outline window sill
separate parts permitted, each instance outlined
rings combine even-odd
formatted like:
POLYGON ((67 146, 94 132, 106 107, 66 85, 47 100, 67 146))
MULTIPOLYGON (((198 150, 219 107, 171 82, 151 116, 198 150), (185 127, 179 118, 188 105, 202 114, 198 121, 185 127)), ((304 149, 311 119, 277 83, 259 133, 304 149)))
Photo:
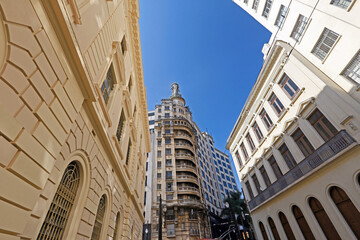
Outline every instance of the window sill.
POLYGON ((123 153, 122 153, 120 144, 116 136, 117 135, 113 135, 113 137, 112 137, 116 148, 120 156, 121 160, 123 159, 123 153))
POLYGON ((293 106, 294 104, 300 96, 301 94, 302 96, 302 94, 305 90, 305 88, 303 88, 296 93, 296 94, 291 100, 290 106, 293 106))

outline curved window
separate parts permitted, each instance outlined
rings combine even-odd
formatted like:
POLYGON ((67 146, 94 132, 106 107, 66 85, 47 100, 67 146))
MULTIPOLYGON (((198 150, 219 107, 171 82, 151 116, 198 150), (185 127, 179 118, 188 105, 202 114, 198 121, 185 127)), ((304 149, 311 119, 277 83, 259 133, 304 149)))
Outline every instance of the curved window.
POLYGON ((273 236, 275 240, 279 240, 281 239, 276 228, 276 226, 272 218, 270 217, 269 216, 268 220, 273 236))
POLYGON ((315 216, 321 228, 327 239, 331 240, 336 239, 341 239, 339 235, 331 221, 321 204, 316 198, 312 197, 309 200, 309 204, 311 209, 315 216))
POLYGON ((293 233, 289 223, 284 213, 280 212, 279 215, 280 222, 281 222, 286 235, 288 239, 289 240, 296 240, 296 239, 293 233))
POLYGON ((105 195, 101 195, 103 196, 101 197, 97 211, 96 217, 91 238, 91 240, 99 240, 104 219, 105 212, 106 208, 106 197, 105 195))
POLYGON ((262 222, 259 222, 259 226, 262 234, 262 236, 264 240, 269 240, 269 239, 265 230, 265 228, 262 222))
POLYGON ((359 185, 360 185, 360 172, 357 176, 357 180, 359 185))
POLYGON ((348 196, 345 192, 345 191, 338 187, 335 187, 335 186, 330 188, 330 195, 332 199, 341 213, 344 218, 351 229, 358 239, 360 239, 360 214, 358 210, 354 205, 348 196))
POLYGON ((118 233, 119 229, 120 217, 120 213, 118 212, 116 216, 115 222, 115 226, 113 239, 116 240, 119 235, 118 233))
POLYGON ((299 207, 295 206, 293 206, 292 209, 294 216, 298 224, 303 235, 306 240, 315 240, 315 238, 304 216, 302 212, 299 207))
POLYGON ((66 169, 61 180, 47 214, 38 236, 37 239, 62 239, 63 235, 76 196, 80 180, 80 170, 78 164, 75 162, 71 162, 66 169))

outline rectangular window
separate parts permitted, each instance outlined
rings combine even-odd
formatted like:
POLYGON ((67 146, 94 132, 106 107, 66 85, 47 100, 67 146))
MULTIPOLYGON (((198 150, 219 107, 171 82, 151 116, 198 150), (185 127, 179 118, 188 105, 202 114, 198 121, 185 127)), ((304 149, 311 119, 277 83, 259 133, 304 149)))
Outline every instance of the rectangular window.
POLYGON ((113 68, 112 63, 108 70, 105 78, 103 82, 101 87, 101 91, 105 104, 107 104, 109 99, 110 94, 113 89, 114 85, 113 72, 113 68))
POLYGON ((324 60, 334 45, 339 36, 337 33, 329 29, 325 28, 322 33, 315 46, 313 50, 312 51, 313 54, 321 60, 324 60))
POLYGON ((165 106, 165 110, 170 110, 170 107, 169 106, 165 106))
POLYGON ((244 3, 247 4, 248 4, 248 0, 244 0, 244 3))
POLYGON ((266 186, 269 187, 271 184, 269 177, 266 171, 264 166, 261 166, 259 169, 264 181, 266 186))
POLYGON ((155 120, 150 120, 149 123, 149 125, 154 125, 155 124, 155 120))
POLYGON ((254 0, 252 7, 252 9, 257 10, 258 6, 260 0, 254 0))
POLYGON ((132 142, 130 138, 129 140, 128 147, 126 159, 126 164, 127 166, 129 162, 131 157, 132 147, 132 142))
POLYGON ((331 0, 330 4, 336 6, 341 7, 339 8, 347 9, 350 5, 352 1, 353 0, 331 0))
POLYGON ((270 164, 277 179, 281 178, 283 175, 274 157, 272 156, 271 156, 268 161, 269 161, 270 164))
POLYGON ((250 198, 249 200, 253 199, 254 197, 251 187, 249 181, 246 181, 245 183, 247 191, 248 191, 250 198))
POLYGON ((161 146, 162 141, 160 140, 157 141, 157 146, 161 146))
POLYGON ((127 50, 126 39, 124 35, 121 42, 121 49, 123 54, 125 54, 125 53, 127 50))
POLYGON ((338 132, 336 129, 324 115, 317 109, 309 116, 308 120, 319 134, 323 139, 326 142, 336 135, 338 132))
POLYGON ((282 112, 284 110, 284 106, 283 105, 277 96, 273 93, 272 93, 268 101, 269 101, 270 104, 277 115, 279 116, 282 112))
POLYGON ((173 191, 173 184, 171 181, 170 183, 166 183, 166 191, 173 191))
POLYGON ((255 122, 252 127, 255 134, 259 143, 262 141, 263 137, 263 135, 257 123, 258 122, 255 122))
POLYGON ((343 72, 342 75, 348 79, 353 81, 357 83, 358 84, 360 84, 360 51, 359 51, 347 66, 343 72))
POLYGON ((172 172, 170 171, 166 171, 166 179, 172 179, 172 172))
POLYGON ((165 113, 165 118, 169 118, 170 116, 170 114, 169 113, 165 113))
MULTIPOLYGON (((157 190, 161 190, 161 184, 157 184, 157 190)), ((161 178, 161 175, 160 176, 161 178)))
POLYGON ((166 156, 167 155, 171 154, 171 149, 170 148, 166 148, 165 151, 166 156))
POLYGON ((166 166, 171 166, 172 164, 172 160, 171 159, 167 159, 166 162, 166 166))
POLYGON ((165 134, 170 134, 171 133, 170 129, 165 129, 165 134))
POLYGON ((293 156, 286 145, 287 144, 283 144, 279 149, 280 152, 284 159, 286 163, 289 168, 290 169, 294 168, 297 164, 293 156))
POLYGON ((161 157, 161 151, 157 151, 157 157, 161 157))
POLYGON ((271 119, 265 110, 266 109, 262 109, 261 114, 260 112, 260 116, 268 131, 273 125, 273 123, 271 119))
POLYGON ((235 154, 235 156, 238 162, 240 167, 242 166, 242 164, 240 156, 238 151, 236 151, 235 154))
POLYGON ((252 152, 255 150, 255 146, 253 141, 249 133, 246 135, 246 137, 247 141, 250 147, 252 152))
POLYGON ((157 173, 157 178, 161 178, 161 173, 157 173))
POLYGON ((292 38, 298 41, 303 33, 308 22, 308 18, 300 14, 296 22, 293 30, 290 36, 292 38))
POLYGON ((175 236, 175 225, 173 224, 167 224, 166 226, 167 232, 167 236, 175 236))
POLYGON ((279 83, 281 87, 286 94, 290 99, 293 99, 298 91, 299 91, 299 88, 285 73, 279 83))
POLYGON ((125 121, 125 117, 123 112, 122 110, 121 114, 117 129, 116 135, 118 142, 120 142, 124 127, 125 121))
POLYGON ((248 155, 247 151, 244 145, 244 143, 242 143, 241 146, 240 146, 246 162, 246 160, 247 160, 249 156, 248 155))
POLYGON ((263 17, 268 18, 268 17, 272 3, 272 0, 266 0, 266 1, 262 15, 263 17))
POLYGON ((157 161, 157 168, 161 168, 161 161, 157 161))
POLYGON ((165 144, 171 144, 171 139, 169 138, 165 138, 165 144))
POLYGON ((255 173, 252 175, 252 179, 253 181, 255 186, 258 193, 259 194, 260 194, 262 190, 261 191, 261 186, 260 185, 257 177, 255 173))
POLYGON ((283 5, 281 5, 279 11, 278 15, 275 22, 275 25, 279 27, 279 28, 281 27, 283 23, 288 9, 283 5))
POLYGON ((314 152, 314 148, 313 147, 307 138, 300 129, 297 129, 292 135, 292 137, 297 144, 300 149, 306 158, 308 156, 313 152, 314 152))

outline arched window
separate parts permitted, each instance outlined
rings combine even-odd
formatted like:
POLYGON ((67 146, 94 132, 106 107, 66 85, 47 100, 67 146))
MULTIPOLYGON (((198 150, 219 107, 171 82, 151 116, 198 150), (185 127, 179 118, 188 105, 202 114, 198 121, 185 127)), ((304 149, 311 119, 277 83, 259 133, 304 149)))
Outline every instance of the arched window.
POLYGON ((66 169, 61 180, 47 214, 39 233, 37 239, 62 239, 64 231, 66 227, 71 210, 75 200, 80 180, 80 170, 78 164, 75 162, 71 162, 66 169))
POLYGON ((115 222, 115 226, 113 239, 116 240, 119 234, 118 233, 119 229, 120 217, 120 213, 118 212, 116 216, 115 222))
POLYGON ((293 233, 289 223, 284 213, 280 212, 279 214, 279 218, 284 230, 286 235, 288 239, 289 240, 296 240, 296 239, 293 233))
POLYGON ((99 240, 104 219, 105 212, 106 208, 106 196, 104 195, 103 194, 100 200, 95 219, 95 221, 91 238, 91 240, 99 240))
POLYGON ((304 216, 302 212, 299 207, 295 206, 293 206, 292 209, 294 216, 298 224, 303 235, 306 240, 315 240, 315 238, 304 216))
POLYGON ((259 226, 262 234, 262 236, 264 240, 269 240, 269 239, 265 230, 264 226, 262 222, 259 222, 259 226))
POLYGON ((316 198, 312 197, 309 200, 309 204, 311 209, 315 216, 321 228, 327 239, 331 240, 336 239, 341 239, 339 235, 331 221, 321 204, 316 198))
POLYGON ((281 239, 278 232, 276 228, 276 226, 272 218, 270 217, 269 216, 268 220, 273 236, 275 240, 279 240, 281 239))
POLYGON ((346 193, 340 188, 334 186, 330 188, 330 195, 332 199, 341 213, 344 218, 351 229, 358 239, 360 239, 360 214, 358 210, 354 205, 346 193))

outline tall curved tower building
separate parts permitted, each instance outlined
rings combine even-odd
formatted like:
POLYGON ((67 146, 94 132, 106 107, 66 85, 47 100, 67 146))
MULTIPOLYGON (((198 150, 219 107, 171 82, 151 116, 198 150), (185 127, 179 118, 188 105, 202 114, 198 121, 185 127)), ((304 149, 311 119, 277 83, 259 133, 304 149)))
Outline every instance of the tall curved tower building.
POLYGON ((145 213, 149 228, 144 228, 149 235, 148 239, 158 239, 159 229, 162 231, 163 239, 169 238, 174 239, 196 239, 208 237, 210 232, 208 213, 202 198, 201 181, 199 171, 197 152, 197 134, 190 109, 185 104, 185 99, 179 94, 179 87, 177 83, 173 83, 171 87, 172 93, 169 99, 162 99, 161 105, 156 105, 155 110, 149 112, 149 118, 151 141, 151 152, 148 158, 148 168, 151 172, 146 179, 146 189, 147 195, 145 199, 145 213), (162 213, 163 219, 161 228, 159 228, 160 202, 161 197, 162 213))

